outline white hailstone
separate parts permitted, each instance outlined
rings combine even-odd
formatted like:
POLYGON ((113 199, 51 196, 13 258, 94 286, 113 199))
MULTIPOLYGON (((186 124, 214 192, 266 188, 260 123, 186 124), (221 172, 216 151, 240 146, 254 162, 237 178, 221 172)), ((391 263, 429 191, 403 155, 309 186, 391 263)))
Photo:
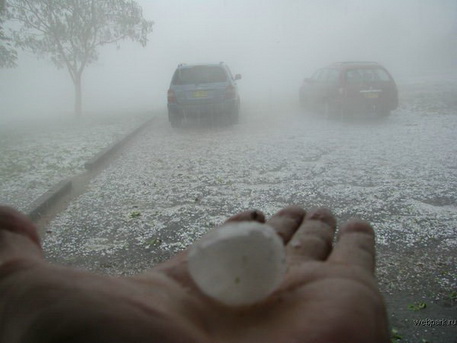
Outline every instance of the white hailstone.
POLYGON ((255 222, 241 222, 237 223, 230 223, 212 231, 194 244, 189 253, 189 273, 202 292, 224 304, 231 306, 242 306, 256 303, 266 298, 277 288, 283 279, 285 271, 285 250, 283 242, 271 226, 255 222))

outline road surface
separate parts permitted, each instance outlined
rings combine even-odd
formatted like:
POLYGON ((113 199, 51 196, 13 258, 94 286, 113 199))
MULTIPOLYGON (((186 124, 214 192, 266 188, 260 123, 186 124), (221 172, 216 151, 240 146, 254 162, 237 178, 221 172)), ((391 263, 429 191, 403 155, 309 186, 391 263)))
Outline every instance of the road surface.
POLYGON ((346 121, 328 120, 301 111, 294 106, 244 106, 240 124, 233 126, 193 126, 181 129, 172 129, 164 116, 157 118, 155 123, 130 142, 116 159, 90 183, 86 192, 76 199, 50 223, 44 241, 44 249, 49 260, 105 273, 127 275, 145 270, 187 247, 196 239, 234 213, 254 208, 264 211, 268 216, 287 205, 296 204, 306 207, 325 206, 332 208, 340 223, 352 217, 358 217, 370 221, 376 229, 378 254, 378 279, 389 306, 392 324, 403 338, 402 342, 426 340, 433 342, 455 342, 456 325, 448 327, 416 325, 413 319, 456 319, 457 238, 457 115, 450 113, 436 113, 430 110, 416 111, 411 107, 401 107, 385 120, 355 119, 346 121), (426 309, 414 311, 414 304, 426 303, 426 309))

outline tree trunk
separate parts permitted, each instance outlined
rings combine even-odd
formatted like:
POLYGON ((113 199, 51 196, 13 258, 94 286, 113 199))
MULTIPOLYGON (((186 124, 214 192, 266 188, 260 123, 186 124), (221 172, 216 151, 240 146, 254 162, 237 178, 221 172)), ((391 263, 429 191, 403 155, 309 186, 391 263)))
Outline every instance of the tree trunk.
POLYGON ((75 77, 74 81, 75 91, 75 114, 77 117, 81 116, 82 112, 82 91, 81 78, 81 74, 79 74, 75 77))

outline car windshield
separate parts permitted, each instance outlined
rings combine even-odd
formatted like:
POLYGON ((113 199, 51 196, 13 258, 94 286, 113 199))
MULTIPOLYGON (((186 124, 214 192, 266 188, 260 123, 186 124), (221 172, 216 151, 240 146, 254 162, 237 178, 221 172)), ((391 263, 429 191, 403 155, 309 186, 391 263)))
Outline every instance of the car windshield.
POLYGON ((214 83, 223 82, 227 81, 227 76, 223 68, 216 66, 195 66, 193 67, 185 68, 181 68, 177 70, 173 78, 173 84, 178 85, 194 84, 207 83, 214 83))
POLYGON ((364 68, 360 68, 356 69, 350 69, 346 71, 346 77, 347 83, 352 84, 365 83, 381 81, 389 81, 391 80, 389 76, 385 70, 381 68, 372 68, 368 69, 364 68))

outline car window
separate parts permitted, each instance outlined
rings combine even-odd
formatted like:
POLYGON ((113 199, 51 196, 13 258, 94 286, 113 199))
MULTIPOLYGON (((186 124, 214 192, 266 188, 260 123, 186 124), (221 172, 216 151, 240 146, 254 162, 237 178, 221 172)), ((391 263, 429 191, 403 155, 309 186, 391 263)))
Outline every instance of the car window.
POLYGON ((321 69, 317 70, 312 76, 311 79, 315 81, 317 81, 319 79, 320 75, 323 70, 321 69))
POLYGON ((329 69, 327 73, 327 82, 330 84, 334 84, 338 83, 339 77, 339 71, 334 69, 329 69))
POLYGON ((377 75, 376 70, 372 69, 361 70, 362 77, 364 82, 370 82, 379 81, 379 77, 377 75))
POLYGON ((356 69, 351 69, 346 71, 346 80, 348 84, 354 84, 361 83, 363 79, 362 73, 361 72, 363 71, 356 69))
POLYGON ((352 84, 372 82, 383 81, 390 81, 391 79, 385 70, 381 68, 375 68, 365 69, 359 68, 361 69, 350 69, 346 71, 346 79, 348 84, 352 84))
POLYGON ((227 65, 226 68, 228 74, 231 80, 232 79, 233 81, 234 78, 232 73, 229 67, 227 65))
POLYGON ((321 82, 326 82, 327 78, 328 70, 326 69, 322 69, 321 72, 318 77, 318 81, 321 82))
POLYGON ((382 81, 390 81, 391 79, 387 72, 383 69, 380 68, 372 70, 376 73, 376 74, 378 78, 382 81))
POLYGON ((208 83, 227 82, 227 75, 223 68, 218 66, 193 66, 195 67, 182 68, 178 69, 175 73, 172 83, 175 85, 197 84, 202 83, 208 83))

